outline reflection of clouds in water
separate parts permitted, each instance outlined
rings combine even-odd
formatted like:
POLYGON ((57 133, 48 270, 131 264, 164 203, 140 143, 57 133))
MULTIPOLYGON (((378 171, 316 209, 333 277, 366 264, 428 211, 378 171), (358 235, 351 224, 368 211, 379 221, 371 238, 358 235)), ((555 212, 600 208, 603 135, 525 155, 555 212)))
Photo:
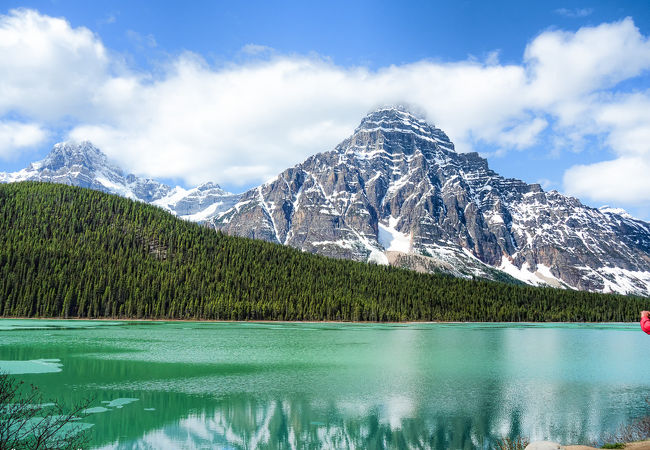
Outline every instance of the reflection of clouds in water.
MULTIPOLYGON (((406 329, 393 330, 389 335, 385 354, 391 359, 386 361, 382 368, 382 375, 386 384, 392 388, 385 391, 390 392, 397 387, 398 391, 390 395, 379 409, 379 422, 388 424, 391 429, 400 429, 403 419, 415 417, 416 401, 410 397, 416 393, 423 380, 418 375, 422 362, 428 355, 427 349, 421 342, 423 335, 419 330, 404 328, 406 329)), ((373 407, 368 405, 365 409, 369 409, 373 407)))
POLYGON ((397 429, 401 428, 403 419, 414 417, 415 405, 413 400, 407 397, 397 395, 389 398, 387 402, 381 410, 380 421, 389 424, 391 429, 397 429))
MULTIPOLYGON (((515 382, 501 390, 499 395, 489 401, 476 398, 479 415, 454 402, 424 407, 426 399, 395 395, 388 398, 331 400, 331 402, 313 401, 301 396, 274 398, 244 394, 229 396, 212 403, 201 412, 162 423, 139 437, 106 447, 113 448, 292 448, 307 446, 322 448, 433 448, 437 449, 460 448, 488 448, 500 437, 521 435, 536 439, 547 439, 551 437, 564 442, 581 442, 598 437, 597 433, 605 429, 600 412, 586 411, 583 404, 563 405, 569 385, 561 389, 550 384, 526 385, 515 382)), ((600 398, 599 385, 590 388, 580 387, 588 398, 600 398)), ((606 409, 605 402, 594 407, 606 409)))
MULTIPOLYGON (((491 433, 497 436, 525 435, 532 440, 545 440, 551 437, 555 440, 566 442, 573 442, 581 440, 596 440, 605 428, 602 418, 603 413, 598 406, 587 400, 579 404, 571 402, 570 398, 563 391, 571 386, 560 387, 553 383, 540 382, 534 386, 515 383, 504 389, 504 398, 508 399, 495 417, 491 433)), ((594 391, 588 394, 591 399, 598 397, 594 386, 594 391)))
POLYGON ((503 332, 503 350, 498 356, 502 361, 505 369, 502 375, 501 392, 501 407, 495 420, 494 433, 502 435, 524 434, 532 439, 548 439, 553 436, 571 440, 579 437, 592 441, 599 439, 604 430, 613 429, 612 424, 624 424, 629 422, 630 411, 629 406, 635 400, 625 397, 638 395, 637 386, 645 383, 641 369, 621 373, 621 367, 629 367, 633 357, 628 350, 630 336, 625 333, 610 333, 607 328, 596 326, 572 331, 562 327, 551 327, 534 330, 508 329, 503 332), (566 339, 569 332, 581 334, 579 339, 566 339), (598 355, 607 355, 607 364, 602 359, 598 355))
MULTIPOLYGON (((412 419, 417 417, 416 408, 417 403, 415 399, 404 395, 395 394, 386 399, 380 399, 376 398, 372 399, 356 398, 354 400, 342 399, 336 401, 335 407, 337 411, 343 417, 347 417, 362 421, 364 417, 375 416, 378 422, 382 424, 387 425, 392 429, 397 429, 401 428, 404 419, 412 419)), ((315 410, 325 405, 321 402, 311 402, 315 410)), ((312 421, 311 423, 317 425, 323 424, 323 421, 312 421)))
MULTIPOLYGON (((235 398, 223 402, 221 407, 210 414, 205 413, 190 415, 170 425, 145 433, 140 439, 108 445, 102 448, 298 448, 306 446, 321 448, 393 448, 398 447, 449 448, 449 442, 471 442, 470 429, 460 430, 456 424, 448 425, 443 418, 417 419, 403 420, 412 413, 413 403, 411 399, 395 396, 385 406, 375 405, 361 407, 356 412, 367 411, 357 417, 346 417, 331 403, 328 411, 313 411, 310 404, 302 400, 273 400, 262 402, 252 399, 235 398), (313 417, 322 417, 324 422, 312 421, 313 417), (378 415, 368 411, 379 411, 378 415)), ((349 409, 349 405, 344 405, 344 409, 349 409)), ((472 424, 465 421, 461 425, 472 424)))
MULTIPOLYGON (((358 399, 356 399, 353 401, 346 399, 342 399, 336 402, 336 406, 339 411, 347 417, 361 417, 369 415, 371 406, 369 402, 358 399)), ((320 406, 320 402, 312 404, 316 407, 320 406)))

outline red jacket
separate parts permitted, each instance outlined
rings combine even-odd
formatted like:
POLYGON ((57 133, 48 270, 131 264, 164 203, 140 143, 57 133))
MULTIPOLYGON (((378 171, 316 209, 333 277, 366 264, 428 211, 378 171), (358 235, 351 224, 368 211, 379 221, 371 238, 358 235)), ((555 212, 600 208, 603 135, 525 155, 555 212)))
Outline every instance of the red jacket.
POLYGON ((643 317, 640 322, 642 330, 648 334, 650 334, 650 318, 646 317, 643 317))

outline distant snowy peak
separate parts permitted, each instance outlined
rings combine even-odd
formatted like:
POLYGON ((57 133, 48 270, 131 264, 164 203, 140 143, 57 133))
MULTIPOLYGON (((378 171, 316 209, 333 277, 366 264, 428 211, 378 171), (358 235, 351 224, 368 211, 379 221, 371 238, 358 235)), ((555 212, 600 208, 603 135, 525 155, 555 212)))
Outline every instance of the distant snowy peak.
POLYGON ((200 222, 208 220, 217 214, 230 208, 239 200, 241 194, 234 194, 224 191, 217 183, 206 183, 194 188, 188 190, 178 186, 170 191, 166 196, 151 202, 177 215, 186 219, 200 222))
POLYGON ((66 142, 56 144, 43 160, 30 164, 26 169, 6 175, 2 181, 11 182, 30 180, 52 182, 72 185, 94 189, 116 194, 129 198, 147 202, 166 195, 170 187, 152 180, 140 178, 133 175, 125 176, 123 171, 117 166, 110 163, 106 155, 89 141, 85 141, 80 143, 66 142))
POLYGON ((109 168, 113 171, 117 172, 121 172, 119 168, 110 165, 106 156, 103 152, 94 146, 87 140, 77 144, 69 142, 58 143, 54 145, 50 153, 42 160, 29 166, 35 170, 44 170, 55 171, 76 166, 84 167, 90 170, 99 170, 109 168))
POLYGON ((195 221, 204 221, 235 204, 239 196, 226 192, 214 183, 206 183, 196 188, 188 190, 178 187, 172 188, 167 185, 151 179, 138 177, 132 174, 125 175, 123 170, 110 162, 103 152, 88 141, 79 143, 65 142, 56 144, 43 160, 33 163, 21 171, 10 173, 0 173, 0 182, 42 181, 66 184, 94 189, 157 205, 182 218, 195 221))
POLYGON ((631 218, 622 212, 589 208, 576 199, 564 196, 555 191, 545 192, 539 185, 502 177, 489 168, 486 160, 475 153, 458 153, 444 132, 401 108, 381 108, 365 116, 352 135, 331 151, 315 155, 264 184, 245 193, 231 209, 215 217, 214 226, 228 233, 277 242, 322 255, 399 266, 427 272, 446 272, 456 276, 501 279, 512 277, 527 283, 596 291, 650 295, 650 224, 631 218))

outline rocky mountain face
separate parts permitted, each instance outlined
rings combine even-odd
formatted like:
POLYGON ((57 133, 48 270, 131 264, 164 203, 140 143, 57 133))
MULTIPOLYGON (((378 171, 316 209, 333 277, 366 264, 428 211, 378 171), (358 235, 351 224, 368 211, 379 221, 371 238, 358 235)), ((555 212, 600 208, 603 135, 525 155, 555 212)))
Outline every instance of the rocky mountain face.
POLYGON ((174 188, 151 179, 139 178, 132 174, 126 174, 118 167, 110 163, 105 154, 88 142, 76 143, 62 143, 56 144, 46 158, 20 171, 11 173, 0 173, 0 182, 35 181, 42 181, 60 183, 94 189, 157 205, 180 217, 196 221, 203 221, 217 213, 233 206, 239 199, 239 195, 228 193, 213 183, 207 183, 193 189, 187 190, 178 186, 174 188))
POLYGON ((444 272, 466 277, 473 276, 502 279, 506 274, 528 283, 595 291, 650 295, 650 224, 633 218, 620 211, 587 207, 578 200, 553 191, 546 192, 538 185, 501 177, 489 168, 486 160, 475 153, 457 153, 445 133, 401 108, 382 108, 368 115, 351 136, 331 151, 315 155, 259 187, 247 191, 231 209, 216 214, 212 222, 216 228, 228 233, 276 242, 327 256, 395 265, 428 272, 444 272))
POLYGON ((650 295, 650 224, 628 216, 624 211, 608 208, 594 209, 555 191, 546 192, 538 185, 501 177, 489 168, 486 160, 473 153, 457 153, 445 133, 401 108, 382 108, 366 116, 353 134, 331 151, 315 155, 268 182, 242 194, 230 194, 211 182, 189 190, 126 174, 108 160, 106 156, 89 142, 56 144, 46 158, 16 173, 0 173, 0 182, 38 180, 87 187, 157 205, 184 219, 208 223, 228 233, 276 242, 323 255, 398 266, 425 272, 443 272, 463 277, 514 278, 532 284, 596 291, 650 295))

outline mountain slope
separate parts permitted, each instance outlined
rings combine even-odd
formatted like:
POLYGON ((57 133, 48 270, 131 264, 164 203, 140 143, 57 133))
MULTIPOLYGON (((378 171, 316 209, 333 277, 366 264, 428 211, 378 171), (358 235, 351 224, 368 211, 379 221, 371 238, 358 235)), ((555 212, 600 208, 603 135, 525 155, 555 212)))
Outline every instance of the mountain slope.
POLYGON ((174 214, 189 220, 202 221, 221 211, 226 210, 238 201, 239 196, 225 191, 213 183, 207 183, 188 191, 180 187, 172 188, 155 180, 140 178, 131 174, 125 175, 120 168, 110 163, 105 154, 88 142, 76 143, 62 143, 56 144, 46 158, 20 171, 12 173, 0 173, 0 182, 37 181, 45 181, 89 188, 157 205, 174 214))
POLYGON ((228 233, 286 244, 308 252, 341 258, 395 265, 430 272, 443 271, 457 276, 497 278, 504 272, 527 283, 605 292, 633 293, 643 295, 650 293, 650 224, 613 211, 599 211, 555 191, 544 192, 539 185, 504 178, 489 169, 486 160, 473 153, 459 154, 445 133, 400 108, 382 108, 365 117, 352 136, 330 151, 313 156, 267 183, 243 194, 240 202, 214 219, 214 227, 228 233))
POLYGON ((290 247, 224 235, 202 226, 179 219, 153 206, 93 190, 48 183, 20 182, 0 186, 0 317, 119 317, 300 320, 423 320, 636 321, 639 309, 648 309, 648 299, 461 279, 327 258, 304 253, 290 247))

